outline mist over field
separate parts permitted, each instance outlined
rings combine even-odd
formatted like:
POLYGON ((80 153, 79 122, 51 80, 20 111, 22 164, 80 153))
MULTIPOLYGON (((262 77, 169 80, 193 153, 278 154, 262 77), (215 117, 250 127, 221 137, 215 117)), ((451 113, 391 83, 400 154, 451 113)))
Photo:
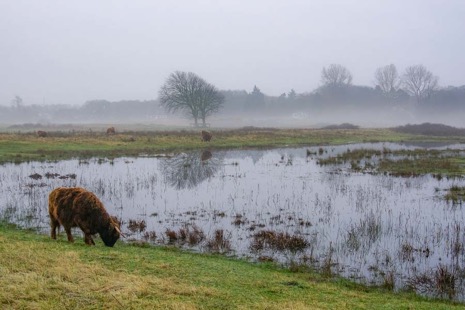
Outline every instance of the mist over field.
POLYGON ((191 1, 163 2, 143 0, 131 1, 64 1, 53 0, 35 1, 0 1, 0 34, 2 41, 0 56, 0 121, 3 125, 23 124, 49 125, 71 123, 144 123, 165 126, 190 126, 197 123, 197 112, 181 106, 169 108, 167 101, 160 100, 160 92, 173 72, 193 72, 217 91, 219 105, 199 120, 199 125, 222 128, 250 126, 265 127, 320 127, 333 124, 349 123, 365 127, 385 127, 412 123, 433 122, 462 127, 465 110, 465 79, 461 68, 465 68, 465 2, 458 0, 446 1, 330 1, 191 1))

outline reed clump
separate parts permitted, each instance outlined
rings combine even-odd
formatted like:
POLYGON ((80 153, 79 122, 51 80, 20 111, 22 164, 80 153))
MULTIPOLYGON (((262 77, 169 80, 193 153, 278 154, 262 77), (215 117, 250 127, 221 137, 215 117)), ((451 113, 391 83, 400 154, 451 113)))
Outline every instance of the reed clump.
POLYGON ((279 251, 283 251, 287 250, 294 253, 302 251, 310 245, 304 238, 296 235, 291 235, 288 233, 272 231, 273 230, 263 230, 254 234, 251 246, 251 250, 258 251, 265 249, 269 249, 279 251))

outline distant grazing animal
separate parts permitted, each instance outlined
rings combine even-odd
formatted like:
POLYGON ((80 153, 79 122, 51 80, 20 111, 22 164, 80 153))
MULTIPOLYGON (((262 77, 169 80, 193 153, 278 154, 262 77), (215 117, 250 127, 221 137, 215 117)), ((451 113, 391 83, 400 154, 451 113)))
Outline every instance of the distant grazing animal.
POLYGON ((51 191, 49 195, 49 209, 51 232, 51 238, 56 240, 56 230, 61 224, 66 232, 69 242, 75 242, 71 233, 71 227, 79 227, 84 233, 85 243, 89 245, 95 245, 91 235, 98 233, 106 246, 112 247, 122 234, 120 230, 120 224, 116 217, 112 217, 108 214, 100 200, 91 192, 79 187, 60 187, 51 191))
POLYGON ((114 127, 111 127, 107 128, 106 134, 108 135, 112 135, 116 134, 116 131, 114 127))
POLYGON ((207 142, 209 142, 211 140, 212 136, 213 135, 209 132, 204 130, 203 129, 201 133, 202 137, 202 141, 207 142))
POLYGON ((48 132, 44 131, 39 130, 38 132, 37 130, 37 135, 40 137, 47 137, 47 133, 48 132))

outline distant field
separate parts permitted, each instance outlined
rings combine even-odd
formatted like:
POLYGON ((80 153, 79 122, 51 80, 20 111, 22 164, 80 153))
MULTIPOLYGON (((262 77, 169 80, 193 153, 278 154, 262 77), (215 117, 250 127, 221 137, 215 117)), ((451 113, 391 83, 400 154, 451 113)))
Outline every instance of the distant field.
POLYGON ((117 127, 115 135, 106 135, 106 125, 93 125, 93 127, 51 127, 47 131, 47 137, 38 137, 35 128, 25 129, 0 133, 0 162, 18 162, 30 160, 44 160, 99 156, 109 157, 146 155, 206 148, 217 149, 233 148, 280 147, 305 146, 388 141, 392 142, 409 141, 438 141, 465 142, 465 137, 427 136, 414 135, 387 129, 285 129, 246 127, 239 129, 209 129, 214 134, 211 142, 202 142, 199 128, 172 128, 164 127, 158 130, 148 126, 136 125, 117 127))

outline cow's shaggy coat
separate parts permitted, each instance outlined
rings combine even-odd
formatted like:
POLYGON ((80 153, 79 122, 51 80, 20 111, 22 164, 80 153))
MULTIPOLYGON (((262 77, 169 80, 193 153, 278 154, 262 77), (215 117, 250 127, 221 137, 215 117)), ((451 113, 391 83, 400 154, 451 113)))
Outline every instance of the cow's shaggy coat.
POLYGON ((73 187, 69 188, 61 187, 53 190, 49 195, 49 210, 51 230, 51 238, 56 240, 56 231, 61 224, 66 232, 69 242, 75 242, 71 233, 71 227, 79 227, 84 233, 85 243, 89 245, 95 245, 91 236, 98 233, 106 246, 113 246, 121 235, 119 222, 115 217, 111 217, 105 209, 101 201, 91 192, 79 187, 73 187))

